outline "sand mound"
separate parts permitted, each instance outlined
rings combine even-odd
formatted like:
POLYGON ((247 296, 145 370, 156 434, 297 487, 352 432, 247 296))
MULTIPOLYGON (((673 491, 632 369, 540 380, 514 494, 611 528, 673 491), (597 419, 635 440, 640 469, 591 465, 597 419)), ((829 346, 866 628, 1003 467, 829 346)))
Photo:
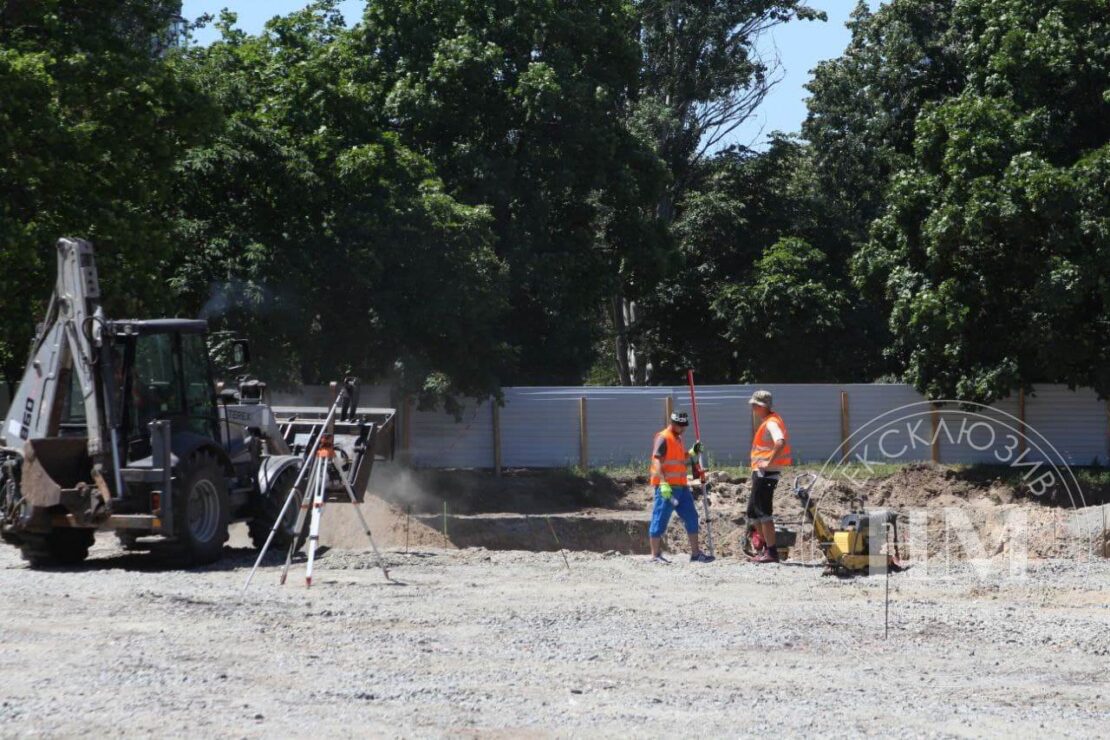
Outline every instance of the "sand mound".
MULTIPOLYGON (((422 523, 401 508, 368 494, 360 509, 373 534, 375 543, 381 548, 453 547, 449 541, 445 542, 442 532, 422 523)), ((349 503, 329 503, 324 510, 321 523, 320 542, 324 545, 346 549, 367 549, 369 545, 359 519, 349 503)))

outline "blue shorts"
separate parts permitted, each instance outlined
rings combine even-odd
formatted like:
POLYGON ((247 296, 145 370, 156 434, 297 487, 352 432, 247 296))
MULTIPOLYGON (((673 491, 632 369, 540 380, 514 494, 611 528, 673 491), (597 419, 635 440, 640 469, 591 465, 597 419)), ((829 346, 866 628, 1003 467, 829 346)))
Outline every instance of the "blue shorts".
POLYGON ((697 534, 699 530, 698 515, 690 487, 672 486, 672 495, 674 503, 663 499, 658 486, 655 487, 654 503, 649 531, 649 536, 653 538, 662 537, 668 526, 672 512, 676 511, 683 522, 688 534, 697 534))

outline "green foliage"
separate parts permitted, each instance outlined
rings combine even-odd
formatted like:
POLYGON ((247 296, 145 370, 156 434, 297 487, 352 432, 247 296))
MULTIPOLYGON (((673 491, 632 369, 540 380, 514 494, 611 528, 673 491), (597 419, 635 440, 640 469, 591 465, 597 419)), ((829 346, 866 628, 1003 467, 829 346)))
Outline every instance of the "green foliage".
POLYGON ((814 186, 812 152, 799 141, 778 136, 765 153, 727 150, 702 165, 700 176, 682 202, 674 231, 684 259, 676 280, 666 283, 650 304, 658 337, 659 376, 678 383, 688 367, 695 367, 705 382, 735 382, 742 380, 813 382, 869 378, 881 372, 876 345, 880 320, 869 304, 850 295, 844 262, 832 259, 842 245, 827 225, 831 218, 825 195, 814 186))
POLYGON ((1110 393, 1110 105, 1110 5, 1104 0, 1080 0, 1064 3, 994 0, 956 4, 952 32, 967 73, 962 92, 925 107, 917 121, 912 158, 894 177, 882 215, 873 226, 869 243, 855 258, 859 285, 888 306, 894 342, 889 350, 911 381, 930 396, 956 397, 986 402, 1005 396, 1014 388, 1039 381, 1093 386, 1102 395, 1110 393))
POLYGON ((740 361, 739 382, 765 381, 794 382, 835 377, 841 357, 841 338, 844 332, 844 319, 848 312, 849 300, 842 286, 830 284, 828 260, 824 254, 801 239, 787 238, 774 243, 758 260, 749 281, 724 287, 712 302, 713 313, 725 326, 725 337, 734 346, 747 348, 740 361))
MULTIPOLYGON (((639 85, 627 111, 627 127, 656 154, 666 168, 666 179, 660 181, 652 213, 641 205, 639 223, 663 235, 652 250, 640 250, 622 263, 608 309, 612 344, 620 381, 625 384, 665 381, 687 354, 683 346, 692 335, 712 337, 711 344, 696 354, 700 356, 729 354, 716 335, 691 327, 684 318, 693 315, 701 325, 705 302, 696 298, 691 304, 678 304, 670 287, 690 280, 673 237, 688 193, 704 175, 706 157, 720 146, 754 112, 774 83, 778 68, 758 53, 757 40, 778 25, 796 19, 823 20, 825 15, 806 6, 801 0, 715 0, 708 2, 641 0, 634 5, 638 25, 639 85), (679 333, 667 332, 681 326, 679 333)), ((716 359, 709 361, 715 372, 724 365, 716 359)))
POLYGON ((825 15, 806 6, 802 0, 713 0, 709 2, 680 0, 640 0, 636 5, 642 61, 639 98, 636 113, 640 127, 648 133, 675 180, 670 202, 680 199, 691 168, 752 113, 773 82, 774 69, 756 50, 758 36, 775 26, 795 19, 824 21, 825 15))
POLYGON ((843 56, 819 63, 809 84, 808 115, 801 130, 805 139, 811 143, 817 184, 829 203, 828 225, 843 232, 845 255, 866 239, 868 225, 881 210, 891 172, 906 163, 913 152, 914 128, 919 112, 928 104, 960 91, 963 83, 962 61, 951 41, 952 12, 957 0, 898 0, 886 3, 873 15, 861 0, 848 23, 853 37, 843 56))
POLYGON ((703 381, 860 381, 899 372, 928 394, 989 402, 1021 385, 1051 381, 1110 389, 1110 0, 890 0, 873 13, 857 6, 848 50, 815 70, 802 140, 779 137, 762 153, 718 144, 759 105, 776 75, 753 46, 760 34, 783 22, 823 17, 799 0, 499 0, 385 0, 369 3, 361 23, 349 29, 329 0, 273 21, 257 37, 240 32, 227 12, 217 22, 222 39, 203 49, 178 45, 177 1, 46 0, 0 4, 0 367, 14 379, 54 276, 54 239, 67 233, 95 240, 111 315, 201 314, 219 328, 252 336, 259 373, 278 383, 320 382, 348 372, 397 383, 425 406, 515 383, 677 382, 692 365, 703 381))
POLYGON ((46 0, 0 4, 0 191, 0 335, 0 369, 10 383, 20 376, 36 319, 42 315, 55 272, 54 242, 61 235, 83 236, 97 242, 108 307, 116 316, 166 308, 165 276, 176 249, 164 224, 164 210, 173 199, 173 168, 182 148, 204 137, 213 113, 203 96, 165 60, 174 53, 169 32, 179 3, 130 0, 46 0))
POLYGON ((650 199, 663 175, 653 156, 631 136, 616 113, 625 107, 639 71, 634 19, 627 4, 613 0, 575 0, 553 4, 544 0, 511 0, 497 4, 495 13, 484 0, 434 0, 427 2, 376 2, 368 5, 363 25, 354 34, 362 55, 375 57, 382 74, 381 104, 406 145, 426 156, 444 180, 446 191, 463 203, 488 206, 496 253, 507 265, 509 312, 499 330, 516 352, 515 368, 503 378, 506 382, 579 382, 592 362, 603 299, 612 291, 622 262, 650 249, 658 236, 642 223, 644 191, 650 199))
POLYGON ((372 68, 329 1, 270 22, 261 36, 248 37, 233 29, 233 15, 221 19, 222 41, 190 53, 180 64, 224 107, 224 128, 210 141, 189 151, 181 164, 181 220, 184 237, 198 246, 184 258, 173 284, 190 305, 219 326, 246 330, 256 341, 257 369, 276 382, 323 382, 350 371, 368 378, 393 377, 426 405, 461 393, 482 397, 495 392, 507 349, 494 330, 503 315, 504 266, 491 250, 490 215, 484 207, 462 205, 446 193, 432 163, 400 142, 398 135, 385 129, 373 103, 381 92, 372 68))

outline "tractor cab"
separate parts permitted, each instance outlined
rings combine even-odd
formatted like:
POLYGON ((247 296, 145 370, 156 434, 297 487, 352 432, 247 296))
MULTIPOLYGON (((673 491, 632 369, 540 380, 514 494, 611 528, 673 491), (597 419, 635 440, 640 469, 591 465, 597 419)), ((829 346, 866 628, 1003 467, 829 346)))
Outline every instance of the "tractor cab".
MULTIPOLYGON (((118 321, 110 323, 111 337, 100 353, 100 379, 104 386, 105 420, 116 429, 122 462, 142 459, 151 456, 150 422, 167 420, 175 431, 185 430, 209 439, 219 439, 216 399, 206 340, 207 322, 200 320, 160 319, 145 321, 118 321)), ((58 436, 83 437, 87 435, 86 411, 77 376, 72 374, 67 384, 68 392, 62 405, 58 436)))
POLYGON ((150 425, 152 421, 168 421, 176 432, 186 431, 215 441, 220 438, 214 385, 206 340, 207 322, 198 320, 165 319, 161 320, 112 322, 114 359, 119 357, 111 383, 119 412, 109 415, 119 423, 119 439, 126 452, 125 459, 129 461, 151 456, 150 425))

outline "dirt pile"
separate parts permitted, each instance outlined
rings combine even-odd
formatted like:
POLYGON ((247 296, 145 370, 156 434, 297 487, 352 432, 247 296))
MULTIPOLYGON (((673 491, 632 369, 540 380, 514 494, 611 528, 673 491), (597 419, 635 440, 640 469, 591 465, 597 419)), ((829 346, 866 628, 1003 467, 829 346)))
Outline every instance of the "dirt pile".
MULTIPOLYGON (((379 548, 406 548, 417 549, 430 547, 449 548, 455 545, 448 539, 444 540, 443 533, 397 506, 386 502, 375 496, 368 495, 360 508, 379 548)), ((325 507, 321 521, 320 543, 324 545, 348 549, 364 549, 369 546, 360 522, 350 504, 332 503, 325 507)))

